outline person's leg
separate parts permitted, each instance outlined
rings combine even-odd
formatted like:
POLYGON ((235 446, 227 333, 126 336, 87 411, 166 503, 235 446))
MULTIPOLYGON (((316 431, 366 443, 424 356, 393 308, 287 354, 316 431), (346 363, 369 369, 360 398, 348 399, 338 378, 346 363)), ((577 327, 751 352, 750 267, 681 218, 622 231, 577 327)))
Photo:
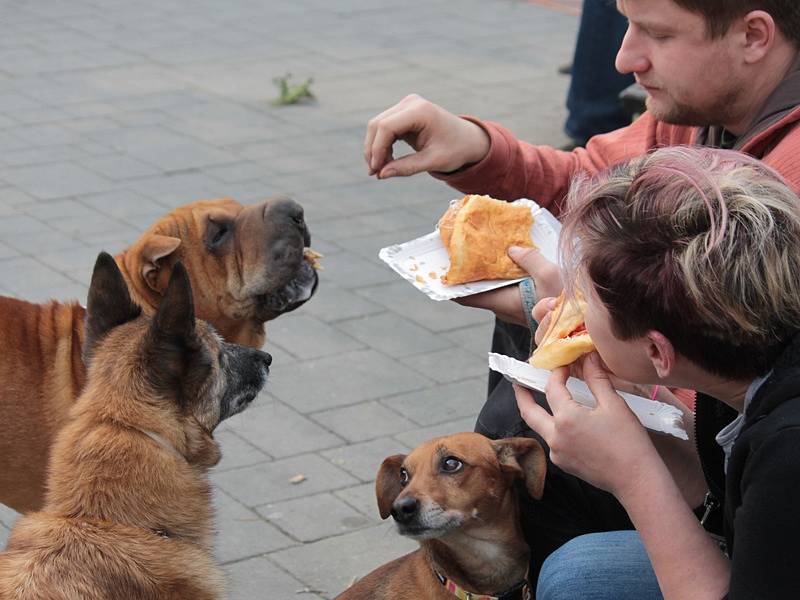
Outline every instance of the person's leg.
POLYGON ((586 535, 575 538, 551 554, 542 567, 536 590, 536 600, 659 600, 663 598, 653 569, 638 533, 634 531, 616 531, 586 535))
POLYGON ((614 67, 615 58, 627 28, 627 19, 617 11, 614 0, 584 0, 572 71, 572 78, 567 100, 569 115, 565 125, 565 132, 578 143, 583 144, 594 135, 614 130, 630 123, 630 117, 623 108, 618 94, 635 81, 633 75, 621 75, 614 67))

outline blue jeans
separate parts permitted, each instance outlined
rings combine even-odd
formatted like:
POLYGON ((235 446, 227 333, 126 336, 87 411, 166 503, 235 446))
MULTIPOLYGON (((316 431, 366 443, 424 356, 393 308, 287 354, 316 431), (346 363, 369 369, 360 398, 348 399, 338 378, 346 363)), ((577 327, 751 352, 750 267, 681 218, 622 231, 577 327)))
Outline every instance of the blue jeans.
POLYGON ((627 19, 617 11, 613 0, 584 0, 572 68, 572 77, 567 100, 568 118, 565 125, 566 134, 582 144, 594 135, 615 130, 630 123, 630 116, 623 111, 619 96, 620 92, 634 82, 633 75, 622 75, 615 70, 614 62, 627 28, 627 19))
POLYGON ((549 556, 543 564, 536 591, 536 600, 663 600, 656 577, 637 531, 614 531, 580 536, 568 542, 549 556))

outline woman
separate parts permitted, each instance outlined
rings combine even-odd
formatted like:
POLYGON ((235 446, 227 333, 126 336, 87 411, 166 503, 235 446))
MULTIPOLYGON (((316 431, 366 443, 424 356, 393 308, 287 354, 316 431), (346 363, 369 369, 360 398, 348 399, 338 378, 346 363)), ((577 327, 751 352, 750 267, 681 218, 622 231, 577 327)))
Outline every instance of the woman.
MULTIPOLYGON (((800 278, 800 201, 773 171, 749 157, 733 152, 695 148, 668 148, 623 165, 593 181, 576 182, 572 188, 562 238, 563 278, 570 293, 577 286, 587 298, 586 326, 598 349, 575 365, 598 399, 597 409, 588 410, 574 402, 565 386, 570 370, 564 367, 553 372, 546 392, 552 415, 535 403, 527 390, 515 389, 522 418, 549 443, 552 463, 613 494, 625 508, 637 531, 592 534, 574 539, 548 558, 539 577, 538 600, 594 598, 773 598, 796 597, 800 590, 800 562, 795 557, 800 531, 800 278), (702 472, 685 451, 670 451, 670 442, 653 442, 612 386, 610 374, 632 382, 698 390, 694 427, 702 472), (723 507, 724 539, 723 548, 705 532, 692 510, 706 488, 723 507), (728 425, 727 406, 739 415, 728 425)), ((535 306, 534 317, 543 317, 553 302, 546 299, 535 306)))

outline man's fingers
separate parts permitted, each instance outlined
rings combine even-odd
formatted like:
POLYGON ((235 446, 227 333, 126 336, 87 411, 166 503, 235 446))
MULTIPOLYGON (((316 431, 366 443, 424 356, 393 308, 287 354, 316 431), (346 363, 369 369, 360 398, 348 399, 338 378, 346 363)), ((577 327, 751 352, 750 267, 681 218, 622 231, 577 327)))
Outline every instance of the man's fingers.
POLYGON ((551 439, 554 430, 553 417, 543 408, 537 404, 530 391, 514 383, 513 387, 519 411, 522 418, 531 428, 542 436, 547 443, 551 439))
POLYGON ((385 165, 378 170, 377 176, 380 180, 398 176, 403 177, 410 176, 421 172, 430 170, 430 152, 426 150, 409 154, 393 160, 390 159, 385 165))
POLYGON ((559 269, 557 265, 549 260, 536 248, 512 246, 507 249, 508 256, 529 274, 533 278, 537 293, 540 297, 549 296, 557 296, 563 288, 559 269))
POLYGON ((406 108, 412 96, 407 97, 371 119, 368 124, 363 147, 363 151, 365 162, 369 167, 370 175, 374 174, 378 169, 373 167, 374 141, 377 134, 387 118, 398 113, 406 108))

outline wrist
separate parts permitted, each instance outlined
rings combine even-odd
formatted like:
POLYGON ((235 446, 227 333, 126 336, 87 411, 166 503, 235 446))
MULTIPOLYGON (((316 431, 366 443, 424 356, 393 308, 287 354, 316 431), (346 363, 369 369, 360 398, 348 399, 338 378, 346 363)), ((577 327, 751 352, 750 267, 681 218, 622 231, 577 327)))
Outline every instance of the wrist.
POLYGON ((472 121, 461 118, 462 122, 467 126, 465 129, 467 142, 465 145, 466 153, 462 164, 459 170, 464 169, 481 161, 489 154, 491 147, 491 139, 488 133, 479 125, 472 121))

